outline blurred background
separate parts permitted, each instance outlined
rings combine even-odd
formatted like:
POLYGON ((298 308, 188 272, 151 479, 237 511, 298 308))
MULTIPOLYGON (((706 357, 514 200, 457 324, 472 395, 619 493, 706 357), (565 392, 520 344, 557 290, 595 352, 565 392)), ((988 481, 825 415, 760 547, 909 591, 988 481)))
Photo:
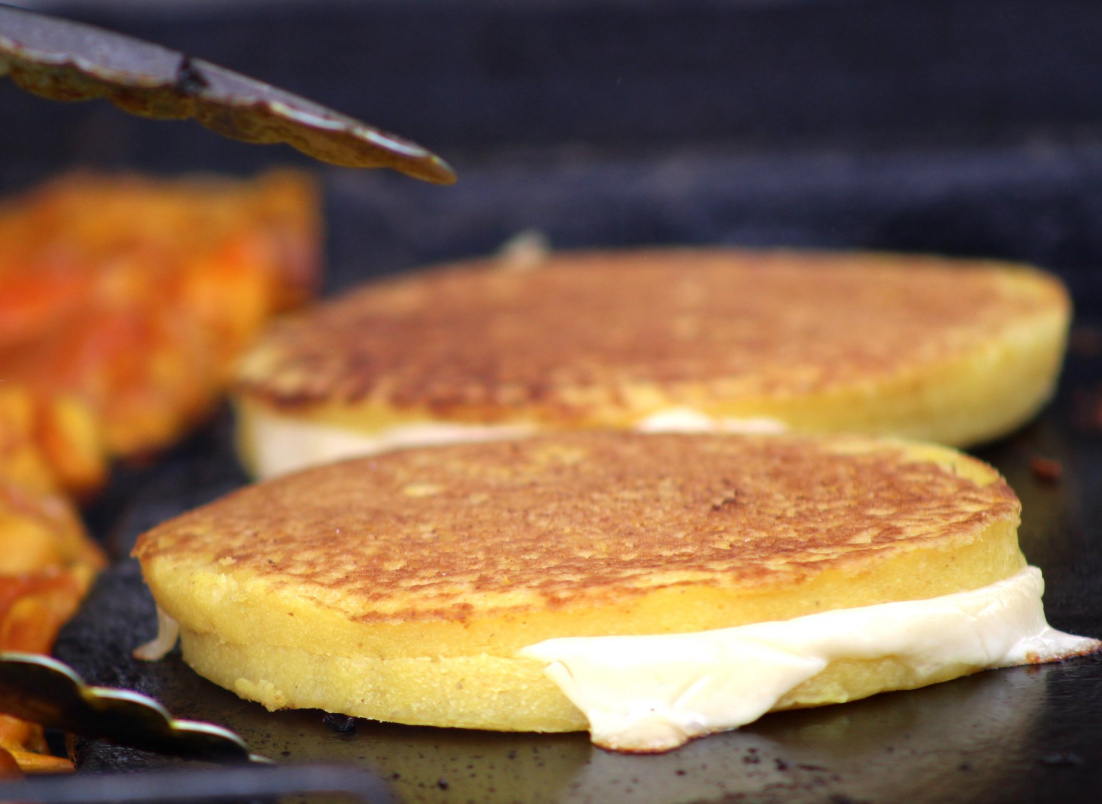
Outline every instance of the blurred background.
POLYGON ((1083 0, 536 0, 193 0, 187 1, 25 0, 16 3, 138 36, 266 81, 418 142, 445 157, 460 173, 458 185, 437 188, 382 170, 365 172, 316 165, 285 146, 260 147, 224 140, 195 123, 138 120, 101 101, 59 105, 0 81, 0 190, 16 190, 70 167, 127 168, 160 173, 215 171, 248 175, 274 163, 316 168, 325 183, 329 219, 329 286, 434 260, 486 253, 520 230, 541 230, 555 247, 704 242, 912 250, 1032 261, 1057 271, 1070 282, 1082 315, 1098 308, 1102 289, 1093 270, 1102 255, 1102 47, 1102 6, 1083 0))

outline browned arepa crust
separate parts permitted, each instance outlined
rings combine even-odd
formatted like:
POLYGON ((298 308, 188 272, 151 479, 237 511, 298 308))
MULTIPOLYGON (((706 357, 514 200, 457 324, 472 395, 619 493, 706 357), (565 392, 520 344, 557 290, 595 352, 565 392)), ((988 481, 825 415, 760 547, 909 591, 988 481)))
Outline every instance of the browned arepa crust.
POLYGON ((671 248, 628 251, 551 253, 533 267, 514 269, 507 258, 469 261, 375 282, 272 328, 242 363, 235 390, 245 415, 254 410, 368 431, 402 421, 531 424, 540 427, 632 427, 648 415, 683 406, 713 417, 772 417, 798 430, 886 433, 961 445, 998 436, 1031 417, 1050 395, 1062 360, 1070 311, 1069 297, 1058 279, 1026 266, 915 255, 671 248))
POLYGON ((310 706, 400 722, 510 729, 558 730, 584 728, 586 722, 532 661, 515 656, 525 646, 557 636, 683 633, 789 618, 826 610, 925 598, 978 588, 1011 576, 1025 564, 1017 545, 1018 499, 993 468, 945 447, 840 436, 631 434, 590 431, 522 440, 407 450, 320 467, 259 483, 161 525, 141 537, 134 552, 159 605, 181 624, 185 659, 206 676, 272 708, 310 706))

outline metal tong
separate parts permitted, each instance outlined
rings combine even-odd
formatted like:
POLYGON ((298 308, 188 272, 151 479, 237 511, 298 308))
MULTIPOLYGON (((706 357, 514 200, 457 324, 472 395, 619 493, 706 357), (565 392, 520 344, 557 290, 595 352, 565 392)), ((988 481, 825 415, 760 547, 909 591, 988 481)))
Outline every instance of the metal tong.
POLYGON ((455 182, 455 174, 445 161, 421 146, 293 94, 219 66, 148 42, 92 26, 0 4, 0 76, 7 75, 21 88, 50 99, 70 101, 106 98, 123 110, 142 116, 169 119, 195 118, 206 127, 226 137, 257 143, 285 143, 316 159, 341 166, 368 168, 388 167, 420 179, 442 184, 455 182))
POLYGON ((233 732, 210 723, 176 719, 158 701, 136 692, 88 685, 68 666, 48 656, 11 652, 0 652, 0 712, 50 728, 154 752, 221 763, 236 763, 247 761, 267 763, 267 759, 251 753, 242 739, 233 732))
POLYGON ((336 795, 377 804, 396 800, 384 781, 362 769, 332 765, 274 765, 270 760, 252 752, 236 733, 215 724, 174 718, 160 703, 138 692, 87 685, 70 667, 52 658, 34 654, 0 652, 0 711, 54 729, 133 748, 190 759, 235 766, 196 773, 185 770, 165 770, 140 773, 42 777, 12 782, 0 782, 0 799, 5 801, 88 802, 118 802, 191 801, 292 794, 336 795))

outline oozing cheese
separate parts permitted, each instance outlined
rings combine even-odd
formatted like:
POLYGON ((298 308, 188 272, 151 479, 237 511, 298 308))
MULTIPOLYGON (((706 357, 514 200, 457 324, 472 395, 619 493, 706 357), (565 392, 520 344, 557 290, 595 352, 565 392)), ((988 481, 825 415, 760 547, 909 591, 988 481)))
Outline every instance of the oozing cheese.
MULTIPOLYGON (((371 455, 395 449, 522 437, 536 431, 536 427, 524 425, 474 425, 429 421, 395 426, 371 433, 271 414, 255 409, 251 414, 255 449, 254 470, 259 478, 267 478, 315 465, 357 456, 371 455)), ((654 414, 639 421, 634 429, 644 432, 780 432, 786 428, 782 422, 770 418, 714 419, 690 408, 676 408, 654 414)))
MULTIPOLYGON (((781 622, 768 622, 698 633, 665 635, 556 638, 523 648, 518 656, 545 663, 545 673, 588 718, 592 742, 612 750, 652 752, 674 749, 693 738, 746 725, 766 713, 787 693, 837 660, 891 657, 906 663, 915 673, 919 685, 951 667, 963 674, 991 668, 1054 661, 1099 650, 1102 642, 1057 631, 1047 624, 1042 605, 1043 582, 1039 568, 1026 567, 1013 577, 976 590, 925 600, 899 602, 819 613, 781 622)), ((135 658, 157 661, 176 643, 180 626, 158 607, 158 638, 134 651, 135 658)))
POLYGON ((609 749, 635 751, 662 751, 675 748, 695 737, 748 724, 773 708, 784 694, 838 660, 892 657, 908 664, 921 683, 937 680, 939 671, 955 667, 965 673, 991 668, 1050 661, 1099 650, 1100 642, 1059 632, 1047 625, 1041 601, 1043 582, 1040 570, 1028 566, 1013 577, 976 590, 926 600, 899 602, 824 612, 788 620, 689 634, 562 638, 548 640, 521 650, 520 655, 546 663, 545 673, 587 717, 593 742, 609 749))

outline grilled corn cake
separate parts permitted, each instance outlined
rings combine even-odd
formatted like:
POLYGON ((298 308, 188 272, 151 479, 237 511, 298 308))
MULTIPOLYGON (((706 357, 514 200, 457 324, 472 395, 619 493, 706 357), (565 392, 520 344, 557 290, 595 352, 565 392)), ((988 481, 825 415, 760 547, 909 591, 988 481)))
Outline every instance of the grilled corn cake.
POLYGON ((398 723, 504 730, 560 731, 590 729, 598 744, 628 750, 665 750, 697 735, 739 725, 769 709, 834 703, 953 678, 991 666, 1045 660, 1094 647, 1048 629, 1040 607, 1040 574, 1026 566, 1018 545, 1019 500, 993 468, 946 447, 844 436, 670 434, 584 431, 513 440, 404 450, 317 467, 255 484, 144 533, 134 551, 165 620, 179 624, 184 659, 201 675, 271 709, 311 707, 398 723), (776 627, 805 631, 796 641, 770 633, 776 627), (714 713, 748 696, 753 699, 737 712, 714 713), (766 701, 758 693, 769 684, 780 685, 766 701))
POLYGON ((234 389, 239 415, 239 453, 252 473, 264 477, 326 460, 402 446, 525 434, 545 429, 618 428, 652 430, 778 430, 885 434, 962 446, 994 438, 1027 421, 1048 399, 1060 368, 1069 320, 1069 298, 1057 278, 1024 266, 919 256, 706 249, 651 249, 638 251, 561 253, 519 262, 508 257, 456 264, 374 283, 271 328, 241 363, 234 389))

